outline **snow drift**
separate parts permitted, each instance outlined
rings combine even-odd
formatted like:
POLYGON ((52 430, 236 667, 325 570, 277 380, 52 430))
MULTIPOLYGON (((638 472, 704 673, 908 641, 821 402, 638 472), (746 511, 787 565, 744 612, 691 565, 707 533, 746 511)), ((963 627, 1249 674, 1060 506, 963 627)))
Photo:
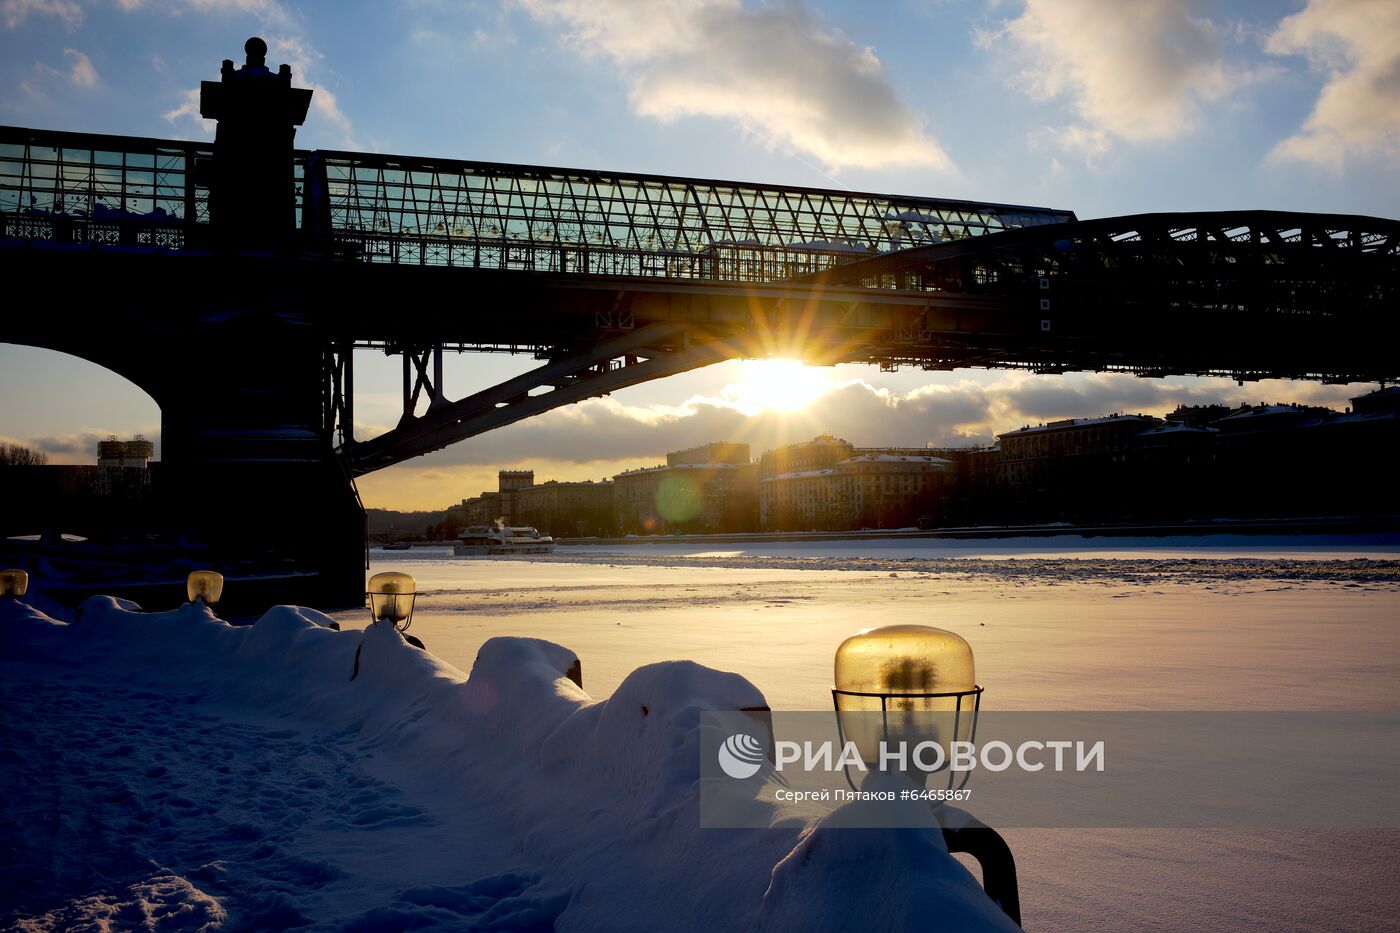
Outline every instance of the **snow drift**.
MULTIPOLYGON (((494 638, 482 645, 469 676, 409 644, 388 626, 334 632, 316 610, 275 606, 251 626, 231 627, 197 604, 166 613, 142 613, 133 604, 97 597, 85 603, 76 623, 61 623, 13 599, 0 601, 0 661, 56 678, 67 668, 110 681, 282 718, 308 733, 349 735, 421 776, 443 795, 471 795, 486 801, 512 835, 525 874, 464 875, 458 885, 385 890, 383 907, 338 928, 461 926, 468 915, 473 928, 592 930, 709 929, 1015 929, 946 848, 937 829, 861 830, 839 828, 843 811, 809 824, 772 809, 766 830, 699 829, 699 735, 701 712, 764 707, 763 693, 746 679, 681 660, 649 665, 634 671, 607 700, 593 701, 569 676, 579 659, 565 647, 538 639, 494 638), (359 674, 350 679, 358 648, 359 674)), ((219 929, 226 915, 247 926, 281 917, 320 921, 298 912, 296 884, 287 885, 257 909, 230 896, 223 905, 198 889, 195 866, 167 865, 149 888, 186 893, 195 929, 219 929)))

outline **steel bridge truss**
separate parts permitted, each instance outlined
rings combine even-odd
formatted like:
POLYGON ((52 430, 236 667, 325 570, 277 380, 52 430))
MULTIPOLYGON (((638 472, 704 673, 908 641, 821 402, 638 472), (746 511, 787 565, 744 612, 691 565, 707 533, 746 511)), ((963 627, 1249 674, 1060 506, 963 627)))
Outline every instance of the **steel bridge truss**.
POLYGON ((655 379, 756 352, 736 340, 713 340, 691 344, 692 334, 679 324, 656 323, 600 341, 578 352, 557 356, 528 372, 456 401, 448 401, 443 388, 443 352, 463 352, 473 347, 438 344, 424 346, 360 343, 404 357, 404 410, 398 426, 370 440, 356 441, 353 436, 352 344, 346 344, 328 355, 326 371, 327 435, 335 437, 353 475, 361 475, 553 409, 655 379), (422 415, 416 413, 423 393, 430 401, 422 415))
MULTIPOLYGON (((1038 321, 1040 334, 1035 340, 970 340, 963 365, 1030 368, 1044 373, 1080 369, 1132 372, 1139 375, 1216 374, 1242 379, 1313 378, 1328 381, 1393 381, 1400 373, 1394 352, 1400 296, 1400 222, 1372 217, 1263 211, 1231 211, 1135 215, 1027 228, 970 240, 914 248, 848 264, 811 276, 814 287, 846 287, 1016 303, 1038 321)), ((887 362, 937 368, 925 353, 895 354, 887 362)), ((943 314, 930 311, 929 331, 947 330, 943 314)))

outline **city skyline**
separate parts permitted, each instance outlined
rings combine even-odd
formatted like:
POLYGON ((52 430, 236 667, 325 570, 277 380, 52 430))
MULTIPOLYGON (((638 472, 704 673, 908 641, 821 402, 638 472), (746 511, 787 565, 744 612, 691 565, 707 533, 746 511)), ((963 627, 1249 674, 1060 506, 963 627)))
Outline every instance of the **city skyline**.
MULTIPOLYGON (((193 114, 190 93, 253 33, 268 37, 271 62, 291 64, 299 84, 314 88, 313 110, 297 144, 645 171, 1027 203, 1075 210, 1081 218, 1156 210, 1250 207, 1400 215, 1400 105, 1384 77, 1395 64, 1400 12, 1382 2, 1145 4, 1129 14, 1110 2, 895 3, 873 17, 864 6, 842 2, 677 4, 646 17, 625 2, 406 3, 341 5, 146 1, 6 0, 0 7, 4 122, 49 128, 208 139, 212 128, 193 114), (685 55, 675 50, 680 33, 700 39, 685 55)), ((628 455, 661 455, 676 436, 744 430, 768 443, 855 423, 894 435, 917 426, 916 444, 989 437, 1000 425, 1139 407, 1157 414, 1190 401, 1343 403, 1371 387, 1192 379, 1149 381, 1110 375, 1039 376, 999 371, 882 373, 860 365, 810 370, 729 362, 570 407, 363 478, 360 488, 368 505, 421 508, 489 475, 488 464, 529 460, 562 471, 603 474, 628 455), (799 399, 762 397, 782 381, 797 384, 799 399)), ((159 436, 159 412, 133 385, 92 365, 43 351, 2 346, 0 392, 14 403, 0 423, 0 437, 45 449, 54 462, 80 462, 91 443, 109 434, 159 436)), ((398 420, 398 363, 367 353, 357 360, 359 429, 371 435, 398 420)), ((473 355, 449 361, 448 384, 455 391, 490 384, 531 365, 526 358, 473 355)))
MULTIPOLYGON (((785 435, 782 442, 766 446, 754 446, 743 440, 731 440, 726 437, 673 437, 676 449, 669 450, 649 462, 644 458, 618 462, 620 466, 613 472, 585 475, 548 474, 536 468, 535 461, 520 459, 507 466, 483 465, 480 492, 468 491, 461 501, 492 495, 490 487, 501 473, 529 473, 532 485, 610 483, 619 475, 652 471, 687 462, 680 455, 712 447, 736 445, 751 450, 750 463, 757 464, 766 456, 826 439, 852 444, 857 451, 900 451, 906 454, 925 449, 932 455, 950 451, 961 452, 984 451, 999 445, 1003 437, 1021 435, 1041 429, 1089 424, 1106 421, 1145 418, 1159 423, 1174 416, 1190 418, 1193 413, 1213 412, 1218 419, 1220 412, 1240 412, 1292 408, 1300 411, 1326 411, 1333 415, 1352 413, 1351 405, 1338 409, 1315 403, 1281 401, 1228 404, 1202 397, 1157 414, 1128 410, 1047 419, 997 430, 989 437, 965 436, 946 444, 936 444, 932 441, 915 444, 903 443, 897 438, 875 444, 856 431, 848 434, 828 431, 805 434, 798 432, 785 435)), ((441 511, 455 508, 459 502, 450 501, 444 506, 408 510, 382 509, 386 511, 441 511)), ((1378 400, 1384 393, 1372 397, 1378 400)))

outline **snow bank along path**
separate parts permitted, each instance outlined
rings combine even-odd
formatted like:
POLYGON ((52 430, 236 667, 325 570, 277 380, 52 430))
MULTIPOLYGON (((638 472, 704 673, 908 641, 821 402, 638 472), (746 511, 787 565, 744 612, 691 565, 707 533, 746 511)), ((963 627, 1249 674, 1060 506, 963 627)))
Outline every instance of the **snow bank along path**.
POLYGON ((556 929, 565 930, 1014 929, 933 830, 837 829, 842 812, 808 825, 774 811, 768 830, 701 830, 698 815, 700 713, 766 705, 762 693, 744 678, 685 661, 638 668, 606 701, 594 702, 565 675, 578 658, 560 645, 535 639, 493 638, 483 645, 469 676, 410 645, 386 625, 339 633, 315 610, 276 606, 250 627, 228 626, 200 605, 154 614, 110 598, 93 598, 70 626, 14 600, 0 601, 0 772, 6 787, 0 817, 0 919, 22 929, 101 929, 103 922, 165 930, 269 929, 309 923, 311 929, 556 929), (349 680, 356 649, 362 645, 359 676, 349 680))

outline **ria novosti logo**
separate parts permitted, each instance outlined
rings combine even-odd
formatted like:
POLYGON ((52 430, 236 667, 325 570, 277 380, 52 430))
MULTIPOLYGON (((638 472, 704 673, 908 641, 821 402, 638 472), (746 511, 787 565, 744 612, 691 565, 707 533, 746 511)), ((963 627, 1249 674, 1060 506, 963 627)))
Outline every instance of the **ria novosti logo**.
POLYGON ((752 736, 744 733, 737 733, 727 738, 718 751, 718 762, 725 774, 732 778, 742 780, 753 776, 758 772, 765 758, 764 746, 752 736))
MULTIPOLYGON (((1090 745, 1082 740, 1025 741, 1014 747, 1003 741, 994 740, 979 744, 969 741, 951 741, 947 752, 939 741, 923 741, 916 743, 879 741, 874 760, 870 760, 852 739, 839 746, 830 741, 818 742, 778 741, 774 743, 774 769, 781 773, 786 765, 796 765, 804 771, 843 772, 848 768, 867 773, 873 765, 878 770, 914 771, 933 773, 948 769, 954 772, 968 772, 979 768, 999 773, 1014 767, 1026 772, 1105 771, 1106 741, 1099 740, 1090 745)), ((765 746, 748 733, 736 733, 729 736, 718 749, 718 761, 725 775, 741 781, 755 775, 767 757, 765 746)))

